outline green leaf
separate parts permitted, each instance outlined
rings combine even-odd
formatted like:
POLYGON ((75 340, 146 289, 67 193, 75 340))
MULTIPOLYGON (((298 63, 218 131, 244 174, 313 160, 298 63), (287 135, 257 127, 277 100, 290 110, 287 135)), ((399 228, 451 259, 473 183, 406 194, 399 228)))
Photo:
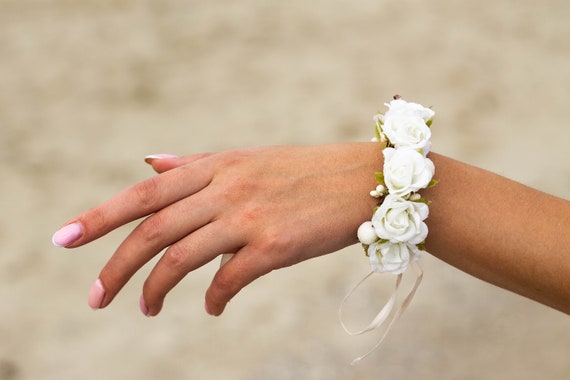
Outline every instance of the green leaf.
POLYGON ((378 184, 384 186, 385 186, 384 175, 384 173, 382 172, 375 172, 375 178, 378 184))
POLYGON ((434 179, 432 179, 429 183, 427 187, 428 188, 436 186, 439 182, 438 180, 434 179))

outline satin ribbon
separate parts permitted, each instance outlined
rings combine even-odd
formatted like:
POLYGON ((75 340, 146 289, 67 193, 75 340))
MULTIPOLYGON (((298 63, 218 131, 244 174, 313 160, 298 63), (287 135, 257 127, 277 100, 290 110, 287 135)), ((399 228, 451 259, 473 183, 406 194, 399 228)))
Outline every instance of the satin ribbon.
MULTIPOLYGON (((346 333, 352 336, 360 335, 374 330, 382 326, 388 319, 394 309, 403 274, 398 274, 396 280, 391 296, 379 312, 367 326, 361 330, 355 331, 349 330, 343 320, 344 308, 347 301, 360 286, 375 272, 371 271, 355 285, 345 297, 339 306, 338 315, 340 323, 346 333)), ((423 271, 420 265, 417 261, 412 261, 410 264, 416 272, 416 279, 414 285, 402 302, 395 310, 389 322, 385 331, 378 341, 369 351, 353 360, 350 365, 355 365, 375 351, 383 342, 395 324, 403 314, 411 302, 423 278, 423 271)))
MULTIPOLYGON (((345 305, 348 300, 361 285, 376 272, 371 271, 356 284, 343 299, 339 307, 338 313, 339 321, 345 332, 351 336, 357 336, 375 330, 383 325, 391 315, 394 308, 402 280, 404 274, 398 274, 396 280, 391 296, 379 312, 365 328, 357 331, 350 331, 343 320, 344 309, 345 305)), ((383 342, 396 323, 403 314, 411 302, 423 278, 423 271, 418 261, 414 260, 409 264, 416 272, 416 279, 414 285, 402 302, 395 310, 385 331, 376 344, 368 351, 364 354, 354 359, 350 364, 354 366, 377 349, 383 342)), ((220 263, 220 268, 233 258, 233 254, 223 254, 220 263)))

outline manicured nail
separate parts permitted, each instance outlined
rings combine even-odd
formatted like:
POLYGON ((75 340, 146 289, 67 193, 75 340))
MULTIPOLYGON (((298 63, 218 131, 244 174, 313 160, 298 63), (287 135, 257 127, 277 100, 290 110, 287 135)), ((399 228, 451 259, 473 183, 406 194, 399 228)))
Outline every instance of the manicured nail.
POLYGON ((92 286, 89 292, 88 301, 89 306, 94 310, 100 309, 102 304, 105 293, 105 290, 102 283, 100 279, 97 279, 92 286))
POLYGON ((83 229, 81 225, 76 222, 63 227, 54 234, 52 238, 52 243, 56 246, 61 247, 65 247, 77 240, 81 236, 83 229))
POLYGON ((212 315, 213 315, 210 311, 210 310, 206 302, 204 304, 204 308, 207 314, 212 315))
POLYGON ((141 295, 139 300, 139 304, 141 312, 146 316, 148 317, 149 315, 149 310, 144 299, 144 297, 145 296, 141 295))
POLYGON ((147 164, 151 164, 153 160, 158 159, 174 158, 178 158, 178 156, 171 154, 153 154, 145 157, 144 159, 147 164))

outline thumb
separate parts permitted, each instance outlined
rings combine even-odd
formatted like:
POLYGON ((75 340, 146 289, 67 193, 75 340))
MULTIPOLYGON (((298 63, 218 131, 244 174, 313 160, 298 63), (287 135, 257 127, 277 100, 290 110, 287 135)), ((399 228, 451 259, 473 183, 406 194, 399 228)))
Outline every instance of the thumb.
POLYGON ((180 157, 172 154, 153 154, 145 157, 144 159, 146 163, 152 166, 154 170, 158 173, 162 173, 167 171, 187 164, 196 161, 200 159, 211 155, 211 153, 202 153, 204 154, 199 154, 180 157))

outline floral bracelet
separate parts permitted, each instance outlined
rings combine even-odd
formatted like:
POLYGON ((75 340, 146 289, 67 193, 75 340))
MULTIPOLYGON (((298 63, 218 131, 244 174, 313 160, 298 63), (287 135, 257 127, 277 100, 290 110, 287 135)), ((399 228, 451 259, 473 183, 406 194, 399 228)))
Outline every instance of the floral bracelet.
POLYGON ((339 309, 339 317, 344 330, 351 335, 357 335, 374 330, 382 325, 391 314, 396 302, 398 290, 404 273, 411 264, 416 268, 417 274, 414 286, 394 312, 386 330, 375 346, 364 355, 354 360, 353 365, 379 347, 388 333, 410 303, 421 281, 423 273, 417 262, 425 248, 425 240, 428 234, 428 228, 425 221, 429 213, 429 201, 419 194, 420 190, 437 185, 437 181, 433 179, 435 168, 433 163, 427 156, 430 150, 431 126, 435 113, 430 109, 416 103, 407 102, 397 95, 387 104, 388 112, 375 114, 375 137, 373 141, 381 142, 384 159, 383 171, 374 173, 378 186, 370 192, 371 196, 378 199, 379 204, 375 209, 372 219, 363 223, 359 228, 357 234, 373 270, 357 284, 344 299, 339 309), (397 275, 396 284, 391 296, 382 309, 367 327, 357 332, 350 331, 343 322, 342 314, 345 303, 360 284, 372 274, 388 272, 397 275))
POLYGON ((431 126, 435 113, 430 109, 416 103, 409 103, 395 95, 394 100, 385 105, 390 109, 384 114, 379 113, 375 117, 375 141, 380 141, 383 145, 384 166, 382 171, 375 174, 378 185, 369 195, 383 200, 380 206, 375 209, 372 220, 364 223, 358 228, 358 239, 363 244, 366 253, 375 272, 389 272, 395 274, 404 273, 410 262, 418 259, 421 251, 425 250, 424 243, 428 233, 428 228, 424 221, 429 215, 429 201, 419 196, 419 190, 433 186, 438 182, 433 179, 435 168, 433 163, 427 156, 430 150, 431 126))

